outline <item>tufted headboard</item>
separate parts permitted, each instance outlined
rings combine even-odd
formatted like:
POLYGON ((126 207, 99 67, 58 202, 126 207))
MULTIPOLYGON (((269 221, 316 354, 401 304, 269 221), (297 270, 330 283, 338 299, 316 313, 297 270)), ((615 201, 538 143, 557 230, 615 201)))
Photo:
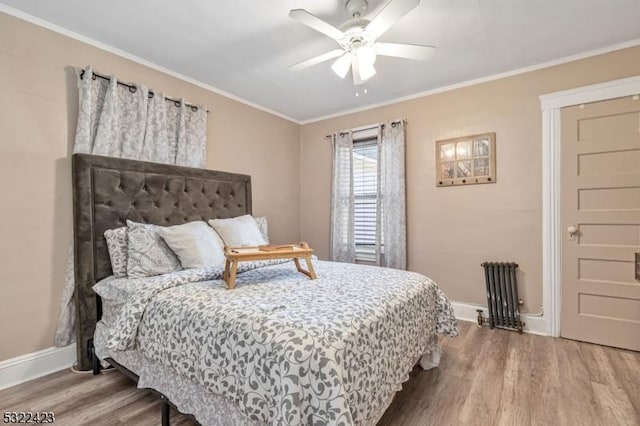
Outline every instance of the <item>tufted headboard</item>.
POLYGON ((91 368, 90 347, 101 307, 92 288, 98 280, 111 275, 111 266, 104 236, 106 230, 125 226, 127 219, 139 222, 161 225, 175 225, 197 220, 233 217, 251 213, 251 177, 246 175, 107 157, 82 154, 74 154, 72 160, 75 274, 76 331, 79 369, 86 370, 91 368))

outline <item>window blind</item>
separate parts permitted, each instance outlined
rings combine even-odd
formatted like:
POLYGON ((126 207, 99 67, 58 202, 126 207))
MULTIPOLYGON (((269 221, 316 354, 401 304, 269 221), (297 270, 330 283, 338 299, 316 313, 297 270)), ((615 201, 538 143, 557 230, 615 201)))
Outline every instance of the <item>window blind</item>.
POLYGON ((376 220, 377 211, 378 161, 378 149, 377 138, 369 138, 362 140, 354 141, 353 156, 354 213, 354 227, 356 251, 356 260, 376 262, 376 235, 378 231, 376 220))

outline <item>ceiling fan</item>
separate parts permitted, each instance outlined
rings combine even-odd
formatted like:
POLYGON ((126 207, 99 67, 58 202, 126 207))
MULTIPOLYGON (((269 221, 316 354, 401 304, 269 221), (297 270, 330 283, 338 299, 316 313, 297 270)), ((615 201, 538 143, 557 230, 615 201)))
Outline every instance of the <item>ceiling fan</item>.
POLYGON ((362 84, 376 73, 374 65, 377 55, 419 60, 425 60, 432 56, 435 50, 434 46, 378 42, 377 39, 402 17, 419 5, 419 0, 390 0, 373 19, 369 20, 363 17, 364 13, 368 6, 368 0, 347 0, 345 7, 352 18, 338 28, 318 18, 304 9, 295 9, 290 11, 289 16, 301 23, 336 40, 340 48, 290 66, 291 70, 301 70, 326 61, 337 58, 331 66, 334 72, 343 79, 351 69, 355 85, 362 84))

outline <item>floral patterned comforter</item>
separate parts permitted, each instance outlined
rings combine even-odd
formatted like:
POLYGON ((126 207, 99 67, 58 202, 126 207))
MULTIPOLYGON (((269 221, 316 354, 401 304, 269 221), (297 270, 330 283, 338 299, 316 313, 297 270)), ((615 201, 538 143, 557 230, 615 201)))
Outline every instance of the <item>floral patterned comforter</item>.
MULTIPOLYGON (((311 280, 296 271, 291 262, 252 269, 238 275, 235 290, 225 290, 218 270, 188 270, 163 276, 134 280, 116 280, 129 285, 127 299, 109 334, 107 345, 114 350, 138 349, 144 356, 172 369, 215 393, 231 398, 249 419, 272 424, 299 425, 303 424, 362 425, 375 423, 421 356, 438 350, 436 334, 457 335, 456 323, 450 303, 434 282, 417 273, 368 266, 316 261, 317 280, 311 280)), ((101 288, 99 283, 95 288, 105 298, 113 297, 113 286, 101 288)))

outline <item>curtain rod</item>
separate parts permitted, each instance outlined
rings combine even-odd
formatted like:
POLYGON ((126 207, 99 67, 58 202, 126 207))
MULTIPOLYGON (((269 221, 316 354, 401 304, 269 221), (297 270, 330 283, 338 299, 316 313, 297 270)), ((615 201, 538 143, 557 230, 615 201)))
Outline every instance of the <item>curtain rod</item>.
MULTIPOLYGON (((138 89, 135 85, 117 81, 117 84, 122 85, 129 88, 129 89, 133 94, 138 89)), ((94 71, 93 70, 92 77, 95 80, 96 77, 109 81, 112 79, 108 76, 99 74, 94 71)), ((174 103, 175 107, 180 107, 180 101, 177 99, 175 99, 165 96, 165 100, 174 103)), ((184 102, 185 106, 190 107, 193 111, 197 111, 199 106, 184 102)), ((154 92, 150 89, 147 96, 151 99, 154 95, 154 92)), ((80 73, 80 79, 83 79, 85 72, 83 68, 80 73)), ((207 114, 211 111, 205 110, 207 114)))
MULTIPOLYGON (((384 127, 384 123, 378 123, 380 124, 364 126, 347 130, 343 130, 334 133, 345 133, 350 131, 353 132, 358 132, 376 129, 380 126, 380 127, 384 127)), ((407 120, 403 118, 404 119, 399 119, 391 121, 390 124, 393 124, 392 125, 401 123, 401 122, 406 124, 407 120)), ((334 134, 328 134, 330 135, 325 135, 325 138, 332 138, 334 134)))

